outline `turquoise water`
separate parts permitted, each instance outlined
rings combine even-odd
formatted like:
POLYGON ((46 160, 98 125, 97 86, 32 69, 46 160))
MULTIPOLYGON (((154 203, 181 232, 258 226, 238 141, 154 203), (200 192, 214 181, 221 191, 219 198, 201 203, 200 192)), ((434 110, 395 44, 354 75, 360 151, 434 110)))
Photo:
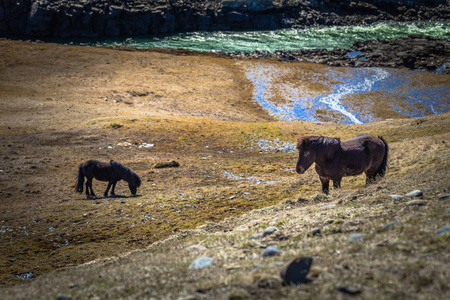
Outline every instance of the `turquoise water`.
POLYGON ((105 45, 126 46, 140 48, 179 48, 200 51, 220 51, 231 52, 235 51, 250 52, 257 50, 273 52, 279 50, 312 49, 316 48, 331 49, 335 47, 348 48, 356 41, 379 38, 388 38, 405 37, 411 34, 423 34, 446 39, 450 39, 450 22, 432 22, 426 21, 411 23, 384 23, 368 26, 339 26, 303 29, 286 29, 271 31, 195 32, 158 36, 134 37, 97 40, 70 40, 68 43, 88 45, 105 45))

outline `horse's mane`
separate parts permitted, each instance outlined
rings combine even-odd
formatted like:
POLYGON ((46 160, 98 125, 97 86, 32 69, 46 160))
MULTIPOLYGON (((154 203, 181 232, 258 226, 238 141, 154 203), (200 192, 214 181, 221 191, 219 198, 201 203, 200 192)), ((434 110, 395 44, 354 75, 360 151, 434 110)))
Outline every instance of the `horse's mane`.
POLYGON ((306 147, 311 151, 313 151, 318 154, 325 154, 326 157, 331 157, 341 146, 341 142, 339 138, 335 138, 320 136, 305 136, 298 139, 297 142, 296 149, 301 150, 306 147))
POLYGON ((141 183, 141 178, 129 168, 125 166, 118 162, 111 160, 110 163, 112 168, 113 168, 118 171, 122 178, 123 178, 128 182, 133 184, 138 188, 140 187, 141 183))

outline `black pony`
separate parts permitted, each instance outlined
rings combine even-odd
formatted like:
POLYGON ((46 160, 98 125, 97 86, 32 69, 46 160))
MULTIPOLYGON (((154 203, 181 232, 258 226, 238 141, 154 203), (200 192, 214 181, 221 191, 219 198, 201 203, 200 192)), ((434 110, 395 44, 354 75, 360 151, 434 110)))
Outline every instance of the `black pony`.
POLYGON ((129 168, 117 162, 112 160, 109 162, 103 162, 96 160, 91 160, 79 165, 78 177, 76 185, 76 192, 83 193, 84 177, 86 177, 86 194, 89 199, 90 196, 95 197, 92 187, 92 182, 93 178, 102 181, 109 181, 108 186, 103 196, 108 197, 108 192, 112 185, 111 195, 115 195, 114 190, 117 182, 121 180, 127 181, 132 194, 135 195, 141 184, 141 178, 129 168))
POLYGON ((374 181, 378 178, 384 177, 388 162, 389 147, 386 141, 381 137, 377 137, 367 134, 361 134, 352 139, 343 141, 339 139, 320 136, 306 136, 298 139, 296 148, 299 150, 299 157, 296 168, 297 173, 302 174, 314 163, 322 185, 322 189, 323 193, 328 194, 329 190, 329 181, 333 179, 333 184, 334 188, 340 188, 342 176, 352 176, 364 173, 366 174, 366 183, 370 183, 374 181))

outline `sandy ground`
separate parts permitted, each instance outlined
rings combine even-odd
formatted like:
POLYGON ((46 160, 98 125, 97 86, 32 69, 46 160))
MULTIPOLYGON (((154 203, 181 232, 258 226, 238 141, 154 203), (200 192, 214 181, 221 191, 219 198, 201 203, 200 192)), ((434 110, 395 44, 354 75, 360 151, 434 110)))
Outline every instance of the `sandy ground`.
MULTIPOLYGON (((415 188, 425 189, 431 202, 448 192, 449 140, 450 125, 448 114, 418 119, 403 118, 360 125, 318 124, 303 122, 277 122, 253 101, 253 88, 242 69, 243 62, 202 54, 194 54, 181 51, 139 51, 57 45, 1 40, 0 46, 0 204, 2 208, 0 214, 0 275, 2 286, 10 286, 25 281, 25 289, 35 293, 42 275, 60 269, 72 270, 74 266, 146 247, 173 235, 177 235, 205 224, 216 224, 224 219, 235 220, 233 225, 225 225, 225 231, 233 231, 235 225, 253 221, 243 218, 243 213, 277 204, 296 203, 299 198, 314 199, 320 189, 319 181, 313 169, 301 177, 292 172, 298 154, 288 151, 271 151, 258 147, 258 141, 284 141, 293 143, 297 137, 307 134, 321 134, 346 138, 365 132, 384 136, 391 145, 391 164, 386 180, 366 190, 362 176, 344 179, 342 192, 336 192, 327 200, 353 205, 346 196, 356 194, 363 206, 352 214, 359 214, 365 229, 371 230, 369 219, 378 218, 383 207, 380 203, 389 203, 388 215, 383 220, 394 218, 399 208, 386 196, 390 193, 405 193, 415 188), (115 160, 128 166, 144 180, 136 198, 131 196, 125 182, 119 182, 116 192, 118 197, 90 199, 74 192, 77 166, 88 159, 115 160), (174 160, 180 163, 180 168, 154 169, 154 164, 174 160), (371 212, 371 204, 380 204, 375 211, 371 212), (262 181, 247 180, 251 177, 262 181)), ((408 220, 420 214, 429 231, 446 224, 445 201, 429 204, 430 210, 408 212, 408 220), (435 221, 426 218, 434 215, 435 221)), ((439 263, 438 255, 442 254, 443 265, 435 271, 444 277, 449 258, 442 251, 444 239, 428 241, 436 246, 431 251, 434 266, 439 263)), ((424 295, 445 295, 449 290, 439 282, 418 281, 423 285, 424 295)), ((23 285, 4 290, 4 297, 15 298, 23 285)), ((226 285, 221 277, 211 289, 211 297, 226 285)), ((107 183, 94 181, 94 189, 100 196, 107 183)), ((324 216, 310 223, 318 226, 330 221, 324 216)), ((380 295, 396 296, 390 284, 380 295)), ((312 206, 309 218, 314 219, 316 200, 308 200, 312 206)), ((44 295, 53 297, 58 292, 53 289, 44 295)), ((330 239, 340 232, 330 228, 330 239)), ((343 219, 352 218, 341 215, 330 219, 343 219)), ((180 267, 174 258, 173 271, 180 267)), ((306 71, 315 65, 305 64, 306 71)), ((278 284, 274 295, 280 295, 278 284)), ((181 286, 178 295, 186 293, 181 286)), ((286 228, 291 219, 286 215, 286 228)), ((404 296, 414 295, 409 289, 404 296)), ((95 291, 83 295, 96 296, 95 291)))

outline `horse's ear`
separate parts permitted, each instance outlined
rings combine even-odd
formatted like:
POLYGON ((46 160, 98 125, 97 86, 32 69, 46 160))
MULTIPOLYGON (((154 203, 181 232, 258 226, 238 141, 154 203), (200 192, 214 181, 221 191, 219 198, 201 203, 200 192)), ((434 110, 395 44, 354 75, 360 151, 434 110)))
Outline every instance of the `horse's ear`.
POLYGON ((304 138, 300 138, 297 140, 297 144, 296 147, 299 151, 302 147, 303 148, 309 145, 309 139, 302 137, 304 138))

